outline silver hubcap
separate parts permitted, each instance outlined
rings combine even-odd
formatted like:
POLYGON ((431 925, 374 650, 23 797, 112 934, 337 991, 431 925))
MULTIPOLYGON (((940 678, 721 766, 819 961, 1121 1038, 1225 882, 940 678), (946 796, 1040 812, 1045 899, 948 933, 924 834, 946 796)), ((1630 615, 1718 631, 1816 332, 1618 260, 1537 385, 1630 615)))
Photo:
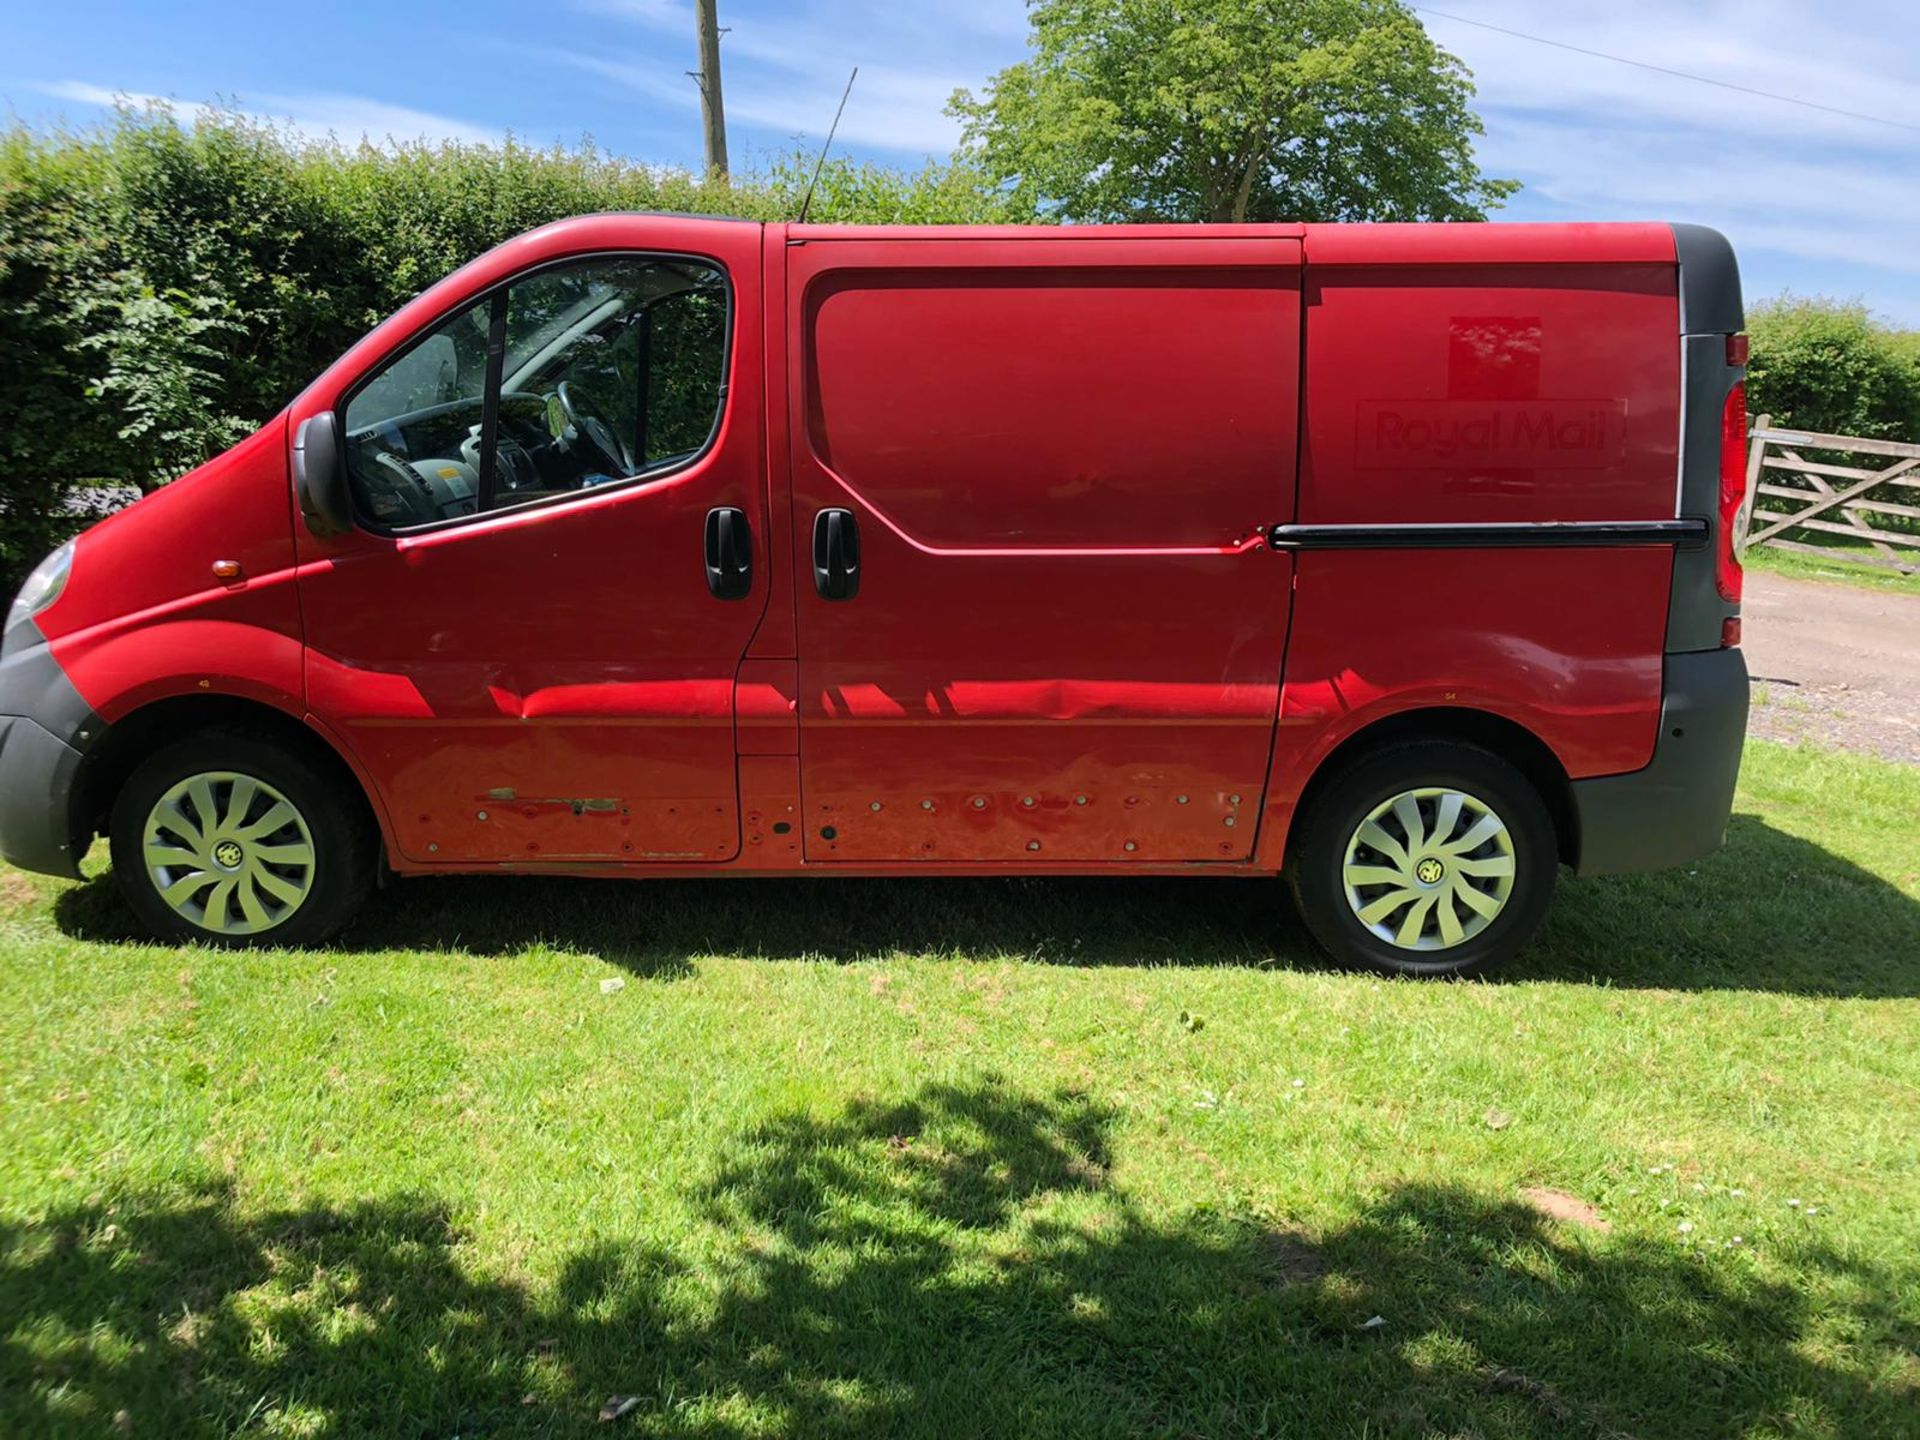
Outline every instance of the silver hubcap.
POLYGON ((1423 788, 1404 791, 1375 808, 1356 829, 1346 848, 1343 867, 1344 894, 1357 919, 1374 935, 1400 948, 1421 951, 1447 950, 1479 935, 1503 910, 1513 890, 1515 867, 1512 836, 1493 809, 1473 796, 1449 788, 1423 788))
POLYGON ((206 772, 189 777, 169 789, 152 807, 143 831, 143 854, 151 884, 168 907, 199 928, 219 934, 255 934, 282 924, 305 901, 314 883, 315 859, 312 837, 304 818, 285 796, 262 780, 232 772, 206 772))

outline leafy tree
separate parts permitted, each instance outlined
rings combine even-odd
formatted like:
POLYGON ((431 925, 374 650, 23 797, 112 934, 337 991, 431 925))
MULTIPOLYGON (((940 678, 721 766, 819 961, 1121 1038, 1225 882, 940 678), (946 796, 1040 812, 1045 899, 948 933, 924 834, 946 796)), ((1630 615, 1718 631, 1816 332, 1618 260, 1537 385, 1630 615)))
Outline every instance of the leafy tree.
POLYGON ((1754 306, 1747 317, 1752 349, 1748 383, 1749 411, 1770 416, 1776 425, 1816 432, 1920 442, 1920 333, 1896 330, 1875 319, 1863 303, 1788 295, 1754 306))
POLYGON ((1474 86, 1464 65, 1434 43, 1401 0, 1030 0, 1031 57, 998 73, 981 96, 959 90, 948 108, 965 126, 964 153, 1033 207, 1077 221, 1475 220, 1499 205, 1518 183, 1482 176, 1471 147, 1484 128, 1470 106, 1474 86))

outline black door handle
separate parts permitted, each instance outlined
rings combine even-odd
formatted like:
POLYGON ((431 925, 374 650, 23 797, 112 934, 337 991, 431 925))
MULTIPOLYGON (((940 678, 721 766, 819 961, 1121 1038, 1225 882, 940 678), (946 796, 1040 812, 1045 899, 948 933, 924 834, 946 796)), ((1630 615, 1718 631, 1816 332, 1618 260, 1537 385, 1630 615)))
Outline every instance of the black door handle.
POLYGON ((823 599, 834 601, 849 600, 857 596, 859 585, 860 546, 857 522, 851 510, 837 509, 822 509, 817 513, 813 533, 813 567, 816 590, 823 599))
POLYGON ((732 507, 718 507, 708 511, 705 528, 705 564, 708 587, 713 596, 723 600, 746 598, 752 587, 752 544, 747 519, 743 511, 732 507))

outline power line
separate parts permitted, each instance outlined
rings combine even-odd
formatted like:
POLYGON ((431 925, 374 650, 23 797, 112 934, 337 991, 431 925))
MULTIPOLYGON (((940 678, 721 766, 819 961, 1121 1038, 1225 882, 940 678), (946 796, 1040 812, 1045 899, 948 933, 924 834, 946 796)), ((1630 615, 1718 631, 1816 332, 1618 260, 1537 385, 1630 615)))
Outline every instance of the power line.
POLYGON ((1920 125, 1873 114, 1849 110, 1805 99, 1678 70, 1520 31, 1415 4, 1408 7, 1429 15, 1562 50, 1756 97, 1764 98, 1848 118, 1919 133, 1920 125))

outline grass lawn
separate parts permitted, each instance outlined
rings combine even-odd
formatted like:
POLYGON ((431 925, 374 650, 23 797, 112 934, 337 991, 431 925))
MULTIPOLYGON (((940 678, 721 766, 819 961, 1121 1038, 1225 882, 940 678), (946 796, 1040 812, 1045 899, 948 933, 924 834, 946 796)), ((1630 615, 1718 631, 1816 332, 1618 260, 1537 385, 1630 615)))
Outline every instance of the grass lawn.
MULTIPOLYGON (((1852 547, 1842 543, 1832 546, 1832 556, 1814 556, 1799 552, 1781 550, 1765 544, 1748 548, 1743 557, 1743 567, 1798 579, 1822 580, 1910 594, 1920 594, 1920 573, 1910 573, 1853 559, 1853 555, 1867 553, 1864 547, 1852 547)), ((1912 557, 1920 561, 1920 551, 1912 557)))
POLYGON ((1920 770, 1755 743, 1727 851, 1675 875, 1564 883, 1543 939, 1495 983, 1386 983, 1320 968, 1274 885, 1242 881, 420 882, 386 893, 338 951, 233 955, 128 944, 108 886, 0 877, 0 1435, 677 1435, 1920 1436, 1920 770), (615 1426, 594 1418, 611 1395, 637 1401, 615 1426))

